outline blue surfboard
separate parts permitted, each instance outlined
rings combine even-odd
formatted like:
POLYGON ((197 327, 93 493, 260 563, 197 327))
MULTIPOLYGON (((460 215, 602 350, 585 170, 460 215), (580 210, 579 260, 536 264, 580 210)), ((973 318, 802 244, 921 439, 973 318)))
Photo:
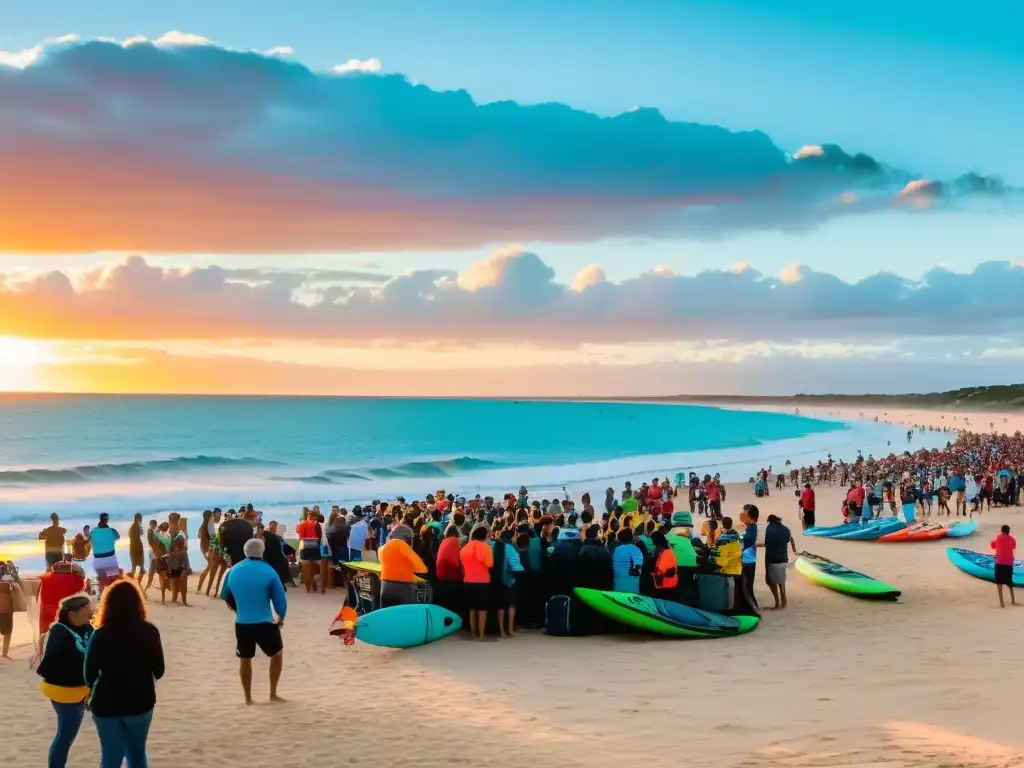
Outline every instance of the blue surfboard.
MULTIPOLYGON (((964 572, 977 578, 990 582, 995 582, 995 556, 958 548, 947 548, 947 557, 955 566, 964 572)), ((1012 580, 1015 587, 1024 587, 1024 560, 1015 560, 1013 564, 1013 573, 1012 580)))
POLYGON ((853 529, 831 537, 838 540, 851 540, 874 541, 884 535, 903 529, 906 525, 903 521, 893 518, 886 518, 859 525, 849 526, 853 529))
POLYGON ((842 524, 834 526, 817 526, 811 527, 804 531, 804 535, 822 537, 833 537, 838 534, 847 532, 856 527, 856 524, 842 524))
POLYGON ((411 648, 435 641, 459 631, 463 623, 460 616, 440 606, 431 604, 409 604, 378 609, 360 617, 356 625, 356 639, 372 645, 393 648, 411 648))

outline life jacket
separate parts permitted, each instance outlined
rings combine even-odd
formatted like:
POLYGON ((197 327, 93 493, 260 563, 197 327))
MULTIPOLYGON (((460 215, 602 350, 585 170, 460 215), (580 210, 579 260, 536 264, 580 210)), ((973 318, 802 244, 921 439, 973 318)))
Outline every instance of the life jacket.
POLYGON ((655 589, 671 589, 677 587, 679 583, 678 569, 675 555, 671 548, 665 548, 660 551, 656 558, 652 575, 655 589))

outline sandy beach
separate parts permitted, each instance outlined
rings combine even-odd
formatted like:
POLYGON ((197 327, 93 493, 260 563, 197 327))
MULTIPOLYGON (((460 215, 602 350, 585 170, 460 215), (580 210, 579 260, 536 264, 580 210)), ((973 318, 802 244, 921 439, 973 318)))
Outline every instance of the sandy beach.
MULTIPOLYGON (((198 596, 192 608, 151 606, 151 617, 162 632, 169 669, 160 684, 149 752, 152 766, 277 766, 301 760, 305 764, 375 765, 413 763, 425 768, 466 762, 478 766, 507 766, 521 761, 540 768, 572 766, 825 766, 1024 766, 1024 743, 1010 693, 1024 683, 1017 657, 1024 610, 999 609, 994 587, 960 573, 947 562, 944 543, 880 544, 801 538, 793 492, 790 488, 757 501, 763 516, 775 512, 794 529, 798 545, 901 587, 904 597, 895 604, 860 601, 827 591, 790 570, 790 608, 768 613, 757 632, 736 638, 685 642, 626 637, 553 638, 527 631, 512 639, 476 645, 457 637, 409 651, 390 651, 359 644, 346 648, 326 631, 342 595, 309 595, 290 589, 282 692, 287 703, 244 708, 237 676, 231 613, 218 601, 198 596)), ((17 616, 12 660, 0 663, 0 716, 10 737, 0 741, 0 763, 11 765, 42 765, 55 721, 29 666, 31 629, 23 614, 17 616)), ((984 551, 1001 523, 1017 526, 1021 514, 1014 508, 982 514, 981 530, 962 546, 984 551)), ((99 755, 95 731, 87 719, 72 752, 73 765, 96 764, 99 755)), ((818 524, 836 523, 842 488, 818 488, 818 524)), ((899 411, 887 416, 896 423, 941 425, 965 414, 899 411)), ((754 499, 749 484, 729 485, 725 514, 754 499)), ((267 697, 266 660, 256 660, 256 700, 267 697)), ((759 565, 758 597, 769 601, 759 565)), ((1023 417, 1007 416, 1011 432, 1023 417)))
MULTIPOLYGON (((983 433, 994 431, 1009 434, 1024 430, 1024 411, 1001 412, 933 409, 893 408, 870 408, 842 406, 816 405, 798 407, 801 415, 824 418, 836 418, 842 420, 872 420, 876 418, 882 423, 901 424, 910 427, 922 426, 936 428, 966 429, 983 433)), ((758 410, 764 410, 768 406, 757 406, 758 410)), ((792 412, 792 408, 780 409, 792 412)))

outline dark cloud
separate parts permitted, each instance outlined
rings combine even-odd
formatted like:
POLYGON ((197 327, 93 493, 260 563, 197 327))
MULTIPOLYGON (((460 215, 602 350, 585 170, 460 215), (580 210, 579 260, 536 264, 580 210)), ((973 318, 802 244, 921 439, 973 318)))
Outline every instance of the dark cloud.
MULTIPOLYGON (((436 91, 396 75, 318 73, 280 56, 227 50, 210 44, 64 42, 23 69, 0 67, 0 197, 8 215, 0 222, 0 248, 27 251, 135 250, 155 252, 258 252, 451 247, 512 240, 582 240, 635 233, 716 238, 749 228, 801 231, 830 217, 888 207, 916 176, 833 145, 809 146, 790 157, 762 133, 671 121, 649 108, 604 118, 561 104, 522 105, 512 101, 478 104, 464 91, 436 91)), ((913 193, 946 204, 969 195, 1006 196, 1008 190, 994 179, 971 174, 948 184, 925 180, 913 193)), ((169 42, 203 42, 177 33, 169 42)))

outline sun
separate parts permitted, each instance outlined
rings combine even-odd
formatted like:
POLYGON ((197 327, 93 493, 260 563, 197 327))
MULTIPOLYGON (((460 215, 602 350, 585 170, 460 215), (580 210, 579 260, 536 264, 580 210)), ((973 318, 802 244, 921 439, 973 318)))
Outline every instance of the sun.
POLYGON ((0 337, 0 391, 30 391, 37 386, 36 366, 55 361, 55 356, 52 347, 49 343, 13 337, 0 337))

